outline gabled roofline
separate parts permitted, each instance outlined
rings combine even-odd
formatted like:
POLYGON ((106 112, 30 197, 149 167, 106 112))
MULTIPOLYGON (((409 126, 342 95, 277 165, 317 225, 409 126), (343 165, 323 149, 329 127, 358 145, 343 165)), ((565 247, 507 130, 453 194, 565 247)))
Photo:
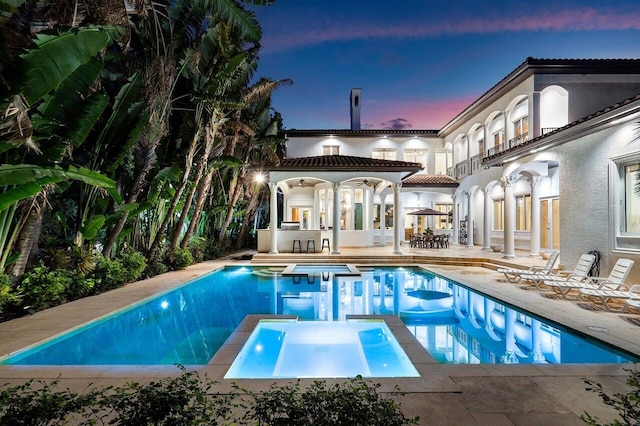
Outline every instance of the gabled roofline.
POLYGON ((465 122, 471 117, 479 113, 489 104, 493 102, 534 74, 640 74, 640 59, 541 59, 528 57, 525 61, 476 100, 440 129, 438 136, 442 137, 454 128, 465 122))

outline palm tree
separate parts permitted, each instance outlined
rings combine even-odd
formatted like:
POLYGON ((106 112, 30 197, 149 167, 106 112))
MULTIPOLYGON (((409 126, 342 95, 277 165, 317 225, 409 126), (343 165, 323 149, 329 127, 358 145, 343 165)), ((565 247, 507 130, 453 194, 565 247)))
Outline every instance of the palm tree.
POLYGON ((21 275, 38 242, 43 215, 48 205, 47 201, 54 184, 62 184, 85 174, 83 168, 79 174, 59 166, 66 164, 73 147, 83 144, 88 130, 94 126, 104 105, 103 98, 95 94, 92 88, 98 76, 102 62, 100 58, 105 48, 115 43, 124 34, 120 28, 109 26, 86 28, 37 37, 31 45, 26 45, 23 38, 5 36, 11 33, 10 28, 19 28, 11 22, 23 21, 20 9, 12 9, 13 16, 5 22, 2 30, 4 46, 23 53, 10 57, 14 60, 3 64, 7 72, 4 79, 7 84, 2 91, 4 118, 0 124, 0 152, 4 152, 5 166, 24 165, 21 171, 26 180, 13 182, 10 178, 0 182, 2 197, 9 202, 0 212, 3 224, 0 266, 6 267, 9 252, 17 247, 19 252, 12 272, 15 277, 21 275), (10 45, 10 40, 17 40, 17 45, 10 45))
POLYGON ((225 217, 218 236, 218 242, 221 243, 225 237, 233 216, 235 207, 245 187, 247 172, 247 166, 257 146, 260 153, 267 155, 269 146, 261 143, 260 137, 265 138, 275 136, 278 130, 277 125, 271 118, 269 114, 271 93, 280 86, 293 84, 291 80, 287 79, 276 81, 265 79, 261 79, 248 89, 244 95, 242 108, 237 108, 234 115, 231 140, 227 147, 227 155, 241 155, 243 166, 232 170, 229 181, 228 200, 225 217), (235 153, 240 138, 242 132, 246 142, 243 146, 244 153, 235 153), (242 111, 246 111, 243 122, 242 111), (257 138, 256 132, 261 132, 257 138))

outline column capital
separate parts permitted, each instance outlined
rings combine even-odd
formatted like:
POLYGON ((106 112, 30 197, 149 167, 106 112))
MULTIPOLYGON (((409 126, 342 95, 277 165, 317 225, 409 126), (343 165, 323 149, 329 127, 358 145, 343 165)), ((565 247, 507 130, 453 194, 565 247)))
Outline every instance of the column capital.
POLYGON ((392 188, 394 192, 398 192, 402 186, 402 183, 392 183, 392 188))
POLYGON ((539 185, 543 178, 542 176, 532 176, 527 179, 531 187, 534 187, 539 185))
POLYGON ((481 190, 484 195, 487 196, 490 194, 491 190, 491 188, 482 188, 481 190))
POLYGON ((512 186, 516 181, 519 177, 516 175, 507 175, 509 176, 505 176, 500 179, 501 185, 504 188, 512 186))
POLYGON ((268 185, 271 191, 277 190, 277 186, 278 186, 276 182, 268 182, 268 185))
POLYGON ((340 183, 338 182, 333 182, 332 184, 332 188, 334 192, 338 190, 340 186, 340 183))

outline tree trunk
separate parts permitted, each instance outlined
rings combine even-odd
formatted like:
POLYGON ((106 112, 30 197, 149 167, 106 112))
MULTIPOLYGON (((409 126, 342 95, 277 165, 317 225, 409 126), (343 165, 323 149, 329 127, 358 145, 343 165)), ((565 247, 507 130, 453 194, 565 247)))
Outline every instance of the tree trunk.
POLYGON ((235 250, 239 249, 242 244, 246 241, 247 235, 249 228, 249 224, 252 220, 253 216, 255 216, 255 210, 257 206, 261 204, 263 192, 259 191, 258 193, 254 195, 249 197, 250 200, 245 212, 242 223, 240 232, 237 239, 235 240, 234 247, 235 250))
POLYGON ((205 173, 215 140, 219 125, 217 118, 219 114, 217 108, 213 113, 206 127, 205 134, 205 144, 204 151, 198 164, 195 175, 193 179, 193 186, 187 196, 180 216, 176 222, 169 244, 169 250, 173 250, 178 244, 182 230, 192 204, 194 194, 202 179, 205 173))
POLYGON ((45 189, 34 198, 26 213, 28 215, 25 222, 20 230, 15 247, 19 255, 18 259, 12 264, 10 275, 14 281, 19 279, 24 274, 27 267, 33 263, 37 252, 39 238, 41 232, 44 210, 47 205, 47 190, 45 189))
POLYGON ((186 248, 191 237, 194 231, 198 224, 204 204, 207 198, 207 194, 209 193, 212 179, 213 171, 211 169, 201 181, 198 187, 198 197, 192 218, 191 219, 189 226, 183 238, 182 242, 180 246, 183 250, 186 248))
POLYGON ((235 206, 242 192, 241 190, 244 183, 244 172, 241 170, 238 177, 236 179, 232 179, 230 183, 229 194, 229 204, 228 204, 224 222, 221 227, 218 239, 218 243, 221 245, 226 235, 227 230, 233 217, 235 206))
POLYGON ((176 190, 164 219, 150 246, 148 254, 149 259, 154 259, 157 255, 158 250, 161 242, 161 236, 164 235, 169 223, 173 216, 173 214, 185 190, 188 183, 197 144, 199 137, 195 136, 193 139, 185 159, 185 165, 179 186, 176 190))
MULTIPOLYGON (((107 229, 107 236, 106 236, 102 254, 106 257, 111 257, 116 242, 127 221, 129 212, 125 211, 115 224, 107 229)), ((144 167, 138 175, 131 192, 129 196, 126 200, 126 204, 130 204, 136 202, 146 183, 146 177, 155 163, 155 156, 154 154, 153 159, 149 158, 144 167)))

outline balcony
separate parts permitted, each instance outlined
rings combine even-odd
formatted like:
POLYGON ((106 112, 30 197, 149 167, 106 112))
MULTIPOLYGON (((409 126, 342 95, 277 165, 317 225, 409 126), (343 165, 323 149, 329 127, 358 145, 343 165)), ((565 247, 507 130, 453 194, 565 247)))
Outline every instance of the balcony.
POLYGON ((491 157, 502 152, 506 150, 505 145, 506 144, 500 144, 488 149, 487 154, 488 157, 491 157))
POLYGON ((457 179, 461 179, 467 176, 468 174, 468 160, 465 160, 455 165, 454 178, 457 179))
POLYGON ((476 156, 471 157, 471 174, 475 174, 476 173, 482 169, 482 155, 480 154, 474 155, 476 156))
POLYGON ((526 144, 529 140, 529 136, 527 132, 520 135, 511 139, 506 143, 500 144, 488 149, 487 152, 487 159, 513 148, 526 144))
POLYGON ((524 133, 520 135, 513 138, 509 140, 509 149, 514 148, 518 146, 524 145, 528 140, 528 133, 524 133))

